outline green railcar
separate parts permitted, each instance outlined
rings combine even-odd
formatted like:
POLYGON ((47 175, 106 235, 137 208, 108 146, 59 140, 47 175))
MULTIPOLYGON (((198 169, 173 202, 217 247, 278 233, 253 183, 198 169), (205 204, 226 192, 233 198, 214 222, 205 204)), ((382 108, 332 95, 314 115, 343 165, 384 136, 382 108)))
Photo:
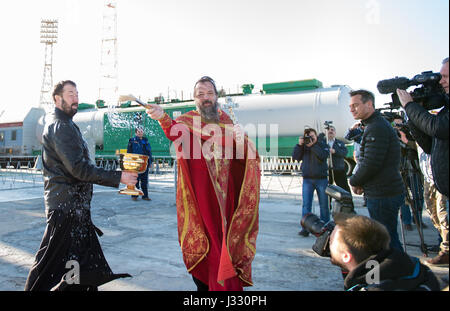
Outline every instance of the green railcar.
MULTIPOLYGON (((156 120, 153 120, 146 114, 145 109, 139 106, 130 106, 127 108, 123 108, 113 113, 104 113, 104 120, 103 145, 96 147, 96 156, 107 156, 117 154, 122 150, 127 149, 129 139, 135 135, 134 131, 137 126, 142 127, 151 145, 153 157, 165 157, 170 156, 170 149, 171 143, 167 138, 156 120), (114 119, 121 119, 119 125, 114 119)), ((178 116, 196 108, 193 104, 164 104, 164 110, 169 116, 174 119, 178 116)))
MULTIPOLYGON (((126 149, 130 138, 134 136, 134 130, 137 125, 142 126, 152 148, 152 153, 155 158, 165 158, 171 156, 171 142, 166 137, 157 121, 153 120, 147 115, 142 107, 129 106, 117 112, 122 123, 128 126, 117 126, 107 113, 104 114, 104 122, 103 145, 96 147, 96 155, 100 157, 114 155, 121 152, 126 149)), ((290 157, 292 153, 293 147, 298 141, 298 137, 292 136, 278 136, 276 155, 280 157, 290 157)), ((164 104, 163 106, 166 113, 173 119, 191 110, 196 109, 192 101, 184 104, 164 104)), ((271 142, 269 137, 256 139, 255 143, 261 156, 273 155, 273 150, 270 150, 271 142), (265 143, 266 150, 258 148, 265 143), (263 138, 265 142, 261 141, 263 138)), ((349 171, 354 165, 352 160, 353 154, 353 144, 347 144, 348 149, 347 160, 349 167, 349 171)))

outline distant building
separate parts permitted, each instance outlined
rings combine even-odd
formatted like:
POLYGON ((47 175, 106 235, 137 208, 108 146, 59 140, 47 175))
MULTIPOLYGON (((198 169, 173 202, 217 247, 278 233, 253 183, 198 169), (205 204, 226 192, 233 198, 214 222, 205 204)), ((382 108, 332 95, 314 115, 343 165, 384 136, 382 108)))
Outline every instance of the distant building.
POLYGON ((23 122, 9 122, 7 123, 0 123, 0 155, 16 155, 22 153, 23 129, 23 122))

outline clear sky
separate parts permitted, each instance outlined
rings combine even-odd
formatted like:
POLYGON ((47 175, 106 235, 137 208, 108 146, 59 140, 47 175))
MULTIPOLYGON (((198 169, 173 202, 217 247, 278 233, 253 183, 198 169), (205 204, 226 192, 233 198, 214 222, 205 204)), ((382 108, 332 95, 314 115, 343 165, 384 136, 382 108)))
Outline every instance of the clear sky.
MULTIPOLYGON (((369 89, 377 94, 377 106, 390 99, 386 96, 378 96, 376 86, 379 80, 401 76, 410 78, 425 70, 439 71, 442 59, 449 56, 449 0, 317 0, 313 1, 297 0, 118 0, 118 34, 119 94, 131 93, 145 100, 164 95, 189 97, 194 83, 200 76, 208 75, 214 78, 219 86, 235 92, 241 84, 254 83, 256 91, 265 83, 317 78, 326 85, 345 84, 354 89, 361 88, 369 89)), ((53 68, 54 83, 65 78, 77 82, 81 102, 95 103, 98 96, 100 69, 100 49, 102 36, 103 0, 22 0, 2 2, 0 13, 1 44, 0 53, 0 89, 2 96, 0 103, 0 114, 21 115, 38 104, 44 68, 44 45, 40 43, 40 18, 57 18, 59 22, 59 39, 54 49, 53 68)))

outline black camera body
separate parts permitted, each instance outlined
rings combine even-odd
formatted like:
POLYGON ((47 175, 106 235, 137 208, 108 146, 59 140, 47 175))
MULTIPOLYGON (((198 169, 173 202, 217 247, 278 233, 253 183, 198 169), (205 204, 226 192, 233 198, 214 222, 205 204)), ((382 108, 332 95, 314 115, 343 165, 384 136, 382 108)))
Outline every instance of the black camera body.
MULTIPOLYGON (((395 124, 395 128, 399 131, 401 131, 405 134, 408 141, 415 141, 415 140, 412 135, 410 131, 409 127, 407 123, 402 123, 400 124, 395 124)), ((399 138, 400 137, 400 133, 398 133, 399 138)))
POLYGON ((327 131, 328 130, 330 129, 330 125, 334 124, 333 123, 333 121, 325 121, 324 123, 324 127, 327 131))
POLYGON ((325 191, 326 194, 335 200, 333 205, 332 214, 341 213, 341 212, 348 213, 353 211, 353 202, 351 193, 350 193, 344 189, 336 185, 328 185, 325 191))
POLYGON ((422 104, 425 109, 430 110, 436 109, 442 107, 444 104, 444 91, 442 87, 439 83, 442 77, 440 73, 434 73, 431 71, 426 71, 417 75, 410 79, 403 77, 395 77, 397 78, 383 80, 378 82, 377 87, 381 94, 388 94, 392 93, 392 102, 387 104, 390 109, 397 109, 401 107, 400 101, 396 92, 397 89, 405 90, 411 86, 423 85, 421 87, 414 89, 411 95, 414 101, 422 104))
POLYGON ((331 234, 335 227, 334 221, 330 221, 327 223, 325 223, 319 219, 319 217, 312 213, 307 213, 303 218, 301 222, 302 226, 310 232, 317 237, 317 238, 312 248, 319 256, 326 257, 330 257, 330 238, 331 234))
MULTIPOLYGON (((317 237, 316 241, 312 247, 312 248, 319 256, 326 257, 330 257, 330 250, 329 246, 331 234, 335 227, 335 224, 333 220, 326 223, 322 222, 319 217, 312 213, 307 213, 301 221, 301 226, 317 237)), ((325 192, 329 196, 335 199, 335 203, 333 206, 333 214, 352 211, 352 197, 349 192, 336 185, 328 185, 325 192)))
POLYGON ((410 141, 415 141, 414 137, 412 135, 408 124, 404 122, 404 118, 401 113, 400 115, 398 112, 389 111, 385 111, 384 109, 377 109, 386 120, 393 125, 393 126, 397 131, 398 137, 400 138, 400 134, 398 131, 402 131, 406 136, 406 138, 410 141), (395 119, 403 119, 402 123, 396 124, 393 123, 395 119))
POLYGON ((304 144, 310 144, 312 141, 312 137, 308 135, 306 135, 302 138, 304 138, 304 144))

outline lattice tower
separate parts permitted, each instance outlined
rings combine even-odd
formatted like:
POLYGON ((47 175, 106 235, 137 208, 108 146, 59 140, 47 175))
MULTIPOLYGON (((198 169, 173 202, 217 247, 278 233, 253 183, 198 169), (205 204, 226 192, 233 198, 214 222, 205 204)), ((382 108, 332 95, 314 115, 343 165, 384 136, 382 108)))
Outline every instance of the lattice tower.
POLYGON ((118 69, 117 36, 117 1, 106 0, 104 6, 102 35, 101 52, 100 75, 99 92, 99 99, 104 100, 106 104, 117 104, 118 100, 118 69))
POLYGON ((44 69, 41 89, 40 96, 40 106, 46 110, 50 110, 53 106, 52 92, 53 84, 52 69, 53 49, 53 45, 57 43, 58 35, 58 20, 52 19, 41 19, 41 28, 40 35, 41 43, 45 44, 45 56, 44 69))

